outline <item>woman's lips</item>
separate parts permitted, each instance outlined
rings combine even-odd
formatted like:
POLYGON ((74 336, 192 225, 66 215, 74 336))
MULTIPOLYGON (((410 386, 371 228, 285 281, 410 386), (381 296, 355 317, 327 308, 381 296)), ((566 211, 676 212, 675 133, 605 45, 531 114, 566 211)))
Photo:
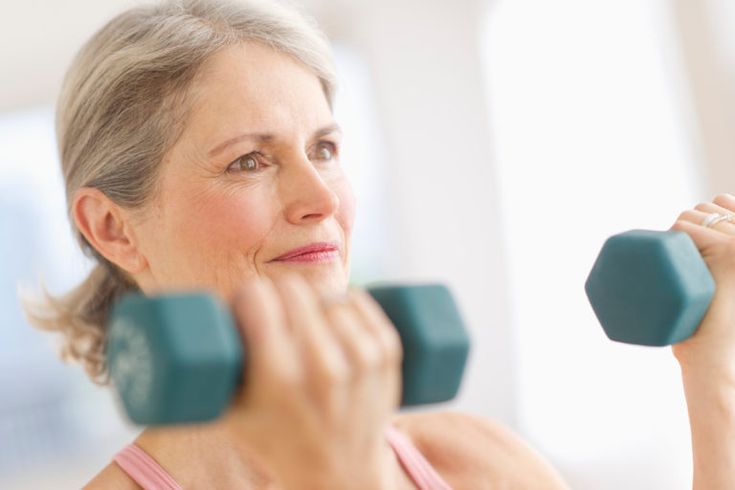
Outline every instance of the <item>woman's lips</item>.
POLYGON ((340 256, 339 248, 335 243, 315 243, 294 249, 278 257, 273 261, 284 262, 294 262, 309 263, 328 262, 334 260, 340 256))
POLYGON ((292 262, 310 263, 329 262, 334 260, 339 257, 339 251, 326 251, 324 252, 316 252, 308 253, 300 255, 285 259, 278 259, 275 261, 282 262, 292 262))

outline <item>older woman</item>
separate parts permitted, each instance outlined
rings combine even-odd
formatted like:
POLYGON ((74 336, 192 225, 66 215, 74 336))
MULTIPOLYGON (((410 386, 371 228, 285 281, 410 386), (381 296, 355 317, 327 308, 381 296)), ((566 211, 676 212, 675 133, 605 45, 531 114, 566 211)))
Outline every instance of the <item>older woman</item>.
MULTIPOLYGON (((88 488, 279 488, 291 489, 506 488, 565 488, 559 476, 544 460, 505 428, 479 417, 456 413, 395 414, 399 390, 400 347, 394 329, 365 292, 347 289, 355 201, 339 162, 341 132, 331 113, 334 76, 328 45, 317 29, 300 14, 274 3, 190 0, 132 9, 114 18, 84 46, 67 75, 58 107, 57 130, 70 214, 82 248, 99 263, 86 281, 64 298, 50 298, 46 310, 34 312, 37 322, 66 336, 66 356, 81 361, 94 380, 105 383, 104 324, 111 304, 125 292, 139 290, 147 294, 176 289, 210 288, 229 301, 251 352, 244 390, 225 416, 208 425, 148 429, 88 484, 88 488)), ((700 211, 690 211, 675 226, 692 233, 713 271, 721 291, 696 338, 677 347, 690 399, 698 476, 703 485, 732 482, 733 335, 726 327, 733 319, 732 270, 733 225, 722 223, 717 230, 700 227, 700 211)), ((735 209, 731 196, 703 210, 735 209)))

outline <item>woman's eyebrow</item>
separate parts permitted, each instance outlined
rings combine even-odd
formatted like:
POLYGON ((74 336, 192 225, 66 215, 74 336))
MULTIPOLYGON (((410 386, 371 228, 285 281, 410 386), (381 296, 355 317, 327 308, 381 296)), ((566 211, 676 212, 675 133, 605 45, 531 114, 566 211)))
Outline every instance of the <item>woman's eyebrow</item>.
MULTIPOLYGON (((276 135, 269 133, 244 133, 228 139, 218 145, 208 152, 208 156, 209 158, 216 156, 230 146, 241 141, 248 140, 256 140, 260 142, 266 142, 274 139, 276 135)), ((313 140, 334 132, 342 132, 340 127, 336 122, 315 131, 312 135, 310 139, 313 140)))
POLYGON ((311 140, 317 139, 331 133, 341 133, 341 128, 337 123, 333 123, 329 125, 319 129, 312 134, 311 140))

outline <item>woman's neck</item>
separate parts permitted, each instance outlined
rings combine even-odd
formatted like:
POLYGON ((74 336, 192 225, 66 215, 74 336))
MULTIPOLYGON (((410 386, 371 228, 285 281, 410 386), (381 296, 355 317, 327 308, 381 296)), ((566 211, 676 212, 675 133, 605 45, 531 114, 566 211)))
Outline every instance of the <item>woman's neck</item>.
POLYGON ((156 428, 146 428, 134 442, 153 458, 184 488, 228 488, 265 489, 273 487, 273 480, 270 476, 265 464, 239 444, 235 444, 230 435, 215 423, 203 425, 193 425, 156 428))

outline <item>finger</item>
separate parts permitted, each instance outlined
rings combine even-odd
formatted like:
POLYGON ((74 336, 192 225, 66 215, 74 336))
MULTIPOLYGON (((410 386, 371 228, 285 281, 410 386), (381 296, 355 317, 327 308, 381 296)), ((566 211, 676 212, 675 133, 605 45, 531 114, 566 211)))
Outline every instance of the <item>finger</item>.
POLYGON ((301 276, 294 274, 283 277, 274 283, 281 296, 287 321, 298 341, 308 375, 307 379, 321 391, 330 389, 332 385, 340 385, 346 383, 349 378, 349 372, 347 364, 339 344, 329 331, 326 319, 319 304, 316 294, 308 283, 301 276))
POLYGON ((349 293, 353 298, 356 309, 365 320, 365 324, 377 337, 386 355, 384 357, 386 364, 393 365, 400 365, 403 353, 399 334, 396 328, 376 300, 365 291, 361 289, 351 289, 349 293))
POLYGON ((276 376, 288 381, 297 371, 293 361, 294 346, 288 335, 286 328, 286 320, 280 299, 271 281, 265 277, 264 279, 249 279, 243 283, 233 298, 232 310, 235 316, 236 323, 245 340, 245 359, 252 376, 276 376))
POLYGON ((727 193, 723 193, 716 196, 713 200, 714 204, 715 204, 727 210, 728 212, 735 213, 735 196, 727 193))
POLYGON ((400 338, 395 327, 379 305, 367 292, 361 289, 352 289, 349 293, 352 297, 356 310, 363 319, 365 325, 374 336, 382 352, 383 363, 382 367, 384 388, 389 395, 389 401, 394 408, 400 401, 402 380, 401 375, 401 365, 403 354, 400 338))
MULTIPOLYGON (((364 320, 356 309, 352 295, 342 293, 340 301, 322 300, 322 306, 329 323, 330 329, 340 344, 350 369, 350 382, 344 386, 342 402, 349 403, 350 420, 361 420, 365 423, 384 420, 394 407, 386 402, 385 387, 386 382, 384 374, 381 347, 364 320)), ((368 439, 376 435, 372 434, 368 439)))
POLYGON ((356 309, 353 296, 345 294, 339 299, 322 298, 321 302, 322 308, 327 319, 332 332, 339 343, 350 366, 350 371, 353 378, 359 378, 376 370, 382 363, 382 352, 380 346, 374 337, 370 327, 356 309))
POLYGON ((720 232, 711 228, 705 227, 685 219, 680 219, 670 228, 673 230, 686 232, 691 238, 701 253, 710 248, 719 244, 723 238, 723 234, 720 232))
POLYGON ((705 219, 712 214, 718 214, 724 216, 734 215, 730 211, 712 203, 701 203, 696 206, 694 210, 688 210, 683 212, 679 218, 701 226, 729 234, 735 234, 735 224, 726 219, 720 220, 710 225, 705 225, 705 219))

